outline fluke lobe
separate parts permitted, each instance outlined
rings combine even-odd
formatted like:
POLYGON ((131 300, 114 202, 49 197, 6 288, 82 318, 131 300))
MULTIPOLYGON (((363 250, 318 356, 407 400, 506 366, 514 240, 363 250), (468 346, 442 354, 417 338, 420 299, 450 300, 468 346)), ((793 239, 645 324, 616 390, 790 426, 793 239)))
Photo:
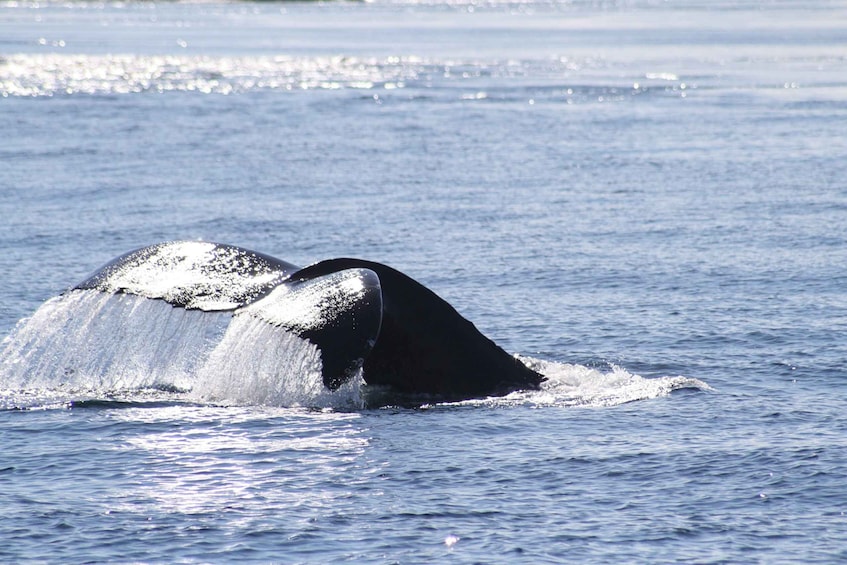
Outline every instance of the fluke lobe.
POLYGON ((74 288, 96 290, 108 293, 125 293, 164 301, 176 307, 206 311, 231 311, 234 316, 251 315, 314 343, 320 349, 323 383, 333 391, 363 368, 363 379, 370 385, 385 385, 401 393, 422 394, 453 400, 508 393, 520 389, 537 389, 544 378, 484 336, 443 299, 405 274, 380 263, 350 258, 329 259, 301 268, 270 256, 231 245, 197 241, 177 241, 157 244, 132 251, 108 263, 74 288))

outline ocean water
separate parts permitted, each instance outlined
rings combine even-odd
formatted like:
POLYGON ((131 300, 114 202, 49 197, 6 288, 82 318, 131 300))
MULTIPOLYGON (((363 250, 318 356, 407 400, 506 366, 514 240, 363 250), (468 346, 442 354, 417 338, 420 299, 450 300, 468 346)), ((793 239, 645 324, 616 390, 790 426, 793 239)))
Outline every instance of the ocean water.
POLYGON ((0 562, 392 563, 835 562, 847 560, 847 47, 847 9, 841 2, 751 2, 376 0, 368 3, 6 1, 0 5, 0 336, 0 497, 0 562), (201 239, 245 246, 302 265, 330 257, 353 256, 388 263, 428 285, 499 344, 549 376, 543 390, 493 398, 403 408, 357 382, 333 396, 312 385, 308 352, 297 358, 261 329, 243 328, 256 348, 220 348, 207 357, 195 355, 225 322, 136 300, 85 293, 59 295, 112 258, 137 247, 170 239, 201 239), (83 373, 62 373, 66 360, 91 351, 100 364, 83 373), (285 380, 268 380, 262 366, 296 366, 285 380), (119 354, 128 339, 138 347, 132 358, 119 354), (97 311, 132 314, 110 317, 94 322, 97 311))

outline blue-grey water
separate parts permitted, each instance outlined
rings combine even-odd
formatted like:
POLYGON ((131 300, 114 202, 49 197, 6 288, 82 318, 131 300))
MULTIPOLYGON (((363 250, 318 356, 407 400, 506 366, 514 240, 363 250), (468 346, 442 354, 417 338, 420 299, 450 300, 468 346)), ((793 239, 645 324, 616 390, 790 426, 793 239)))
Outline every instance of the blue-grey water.
MULTIPOLYGON (((363 3, 71 2, 8 0, 0 4, 0 328, 6 357, 0 375, 0 562, 558 563, 663 562, 847 562, 847 9, 842 2, 655 2, 384 0, 363 3), (59 355, 76 355, 84 330, 96 355, 115 357, 117 328, 89 329, 90 296, 48 302, 113 257, 143 245, 170 239, 203 239, 241 245, 302 265, 340 255, 387 262, 431 287, 499 344, 550 376, 542 391, 414 409, 380 405, 363 386, 336 399, 234 382, 206 396, 166 373, 178 350, 87 380, 50 371, 39 356, 9 356, 19 342, 49 338, 59 355)), ((192 320, 165 320, 150 312, 135 318, 130 333, 190 332, 192 320)))

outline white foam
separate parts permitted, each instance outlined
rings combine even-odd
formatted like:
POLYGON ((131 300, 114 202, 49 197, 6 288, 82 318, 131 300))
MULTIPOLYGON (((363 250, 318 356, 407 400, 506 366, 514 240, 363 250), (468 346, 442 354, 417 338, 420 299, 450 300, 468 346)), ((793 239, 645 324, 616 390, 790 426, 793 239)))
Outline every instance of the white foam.
POLYGON ((635 401, 651 399, 666 396, 676 390, 689 388, 701 390, 712 390, 708 384, 698 379, 681 376, 668 376, 653 378, 644 378, 612 364, 607 371, 576 364, 561 363, 522 356, 517 356, 521 361, 547 378, 539 390, 518 391, 502 397, 466 401, 462 404, 484 404, 498 406, 526 405, 541 407, 557 406, 566 407, 574 406, 585 407, 609 407, 635 401))

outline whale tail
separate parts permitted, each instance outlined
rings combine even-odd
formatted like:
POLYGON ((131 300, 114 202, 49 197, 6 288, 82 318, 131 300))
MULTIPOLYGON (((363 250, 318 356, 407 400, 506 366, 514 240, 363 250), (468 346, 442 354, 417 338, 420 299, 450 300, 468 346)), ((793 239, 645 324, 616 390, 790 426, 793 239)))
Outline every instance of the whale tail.
POLYGON ((234 246, 200 241, 176 241, 157 244, 131 251, 106 264, 78 285, 74 289, 129 294, 165 301, 175 307, 212 312, 232 312, 234 316, 253 316, 314 343, 320 351, 324 386, 334 391, 356 374, 373 346, 379 332, 382 308, 379 280, 374 273, 363 269, 344 270, 312 277, 300 276, 295 282, 288 279, 299 267, 267 255, 234 246))
POLYGON ((537 389, 545 378, 505 351, 484 335, 448 303, 424 286, 401 272, 380 263, 350 258, 340 258, 319 262, 293 274, 292 279, 313 277, 350 269, 365 269, 377 275, 381 289, 382 299, 382 320, 377 342, 364 362, 364 379, 368 384, 385 385, 404 393, 437 395, 449 399, 462 399, 484 395, 503 395, 518 389, 537 389))
POLYGON ((353 268, 311 276, 295 276, 284 285, 280 285, 261 299, 237 311, 235 315, 252 315, 273 325, 281 327, 315 344, 320 349, 323 382, 327 388, 334 391, 357 374, 377 341, 382 319, 382 296, 380 280, 374 272, 366 269, 353 268))
POLYGON ((107 264, 74 288, 135 295, 163 301, 186 310, 229 312, 235 317, 252 316, 315 344, 320 351, 323 384, 334 391, 363 369, 363 378, 368 384, 385 385, 403 393, 436 395, 455 400, 485 395, 502 395, 518 389, 538 388, 544 377, 501 349, 438 295, 399 271, 380 263, 348 258, 326 260, 301 269, 289 263, 239 247, 200 241, 178 241, 158 244, 132 251, 107 264))

